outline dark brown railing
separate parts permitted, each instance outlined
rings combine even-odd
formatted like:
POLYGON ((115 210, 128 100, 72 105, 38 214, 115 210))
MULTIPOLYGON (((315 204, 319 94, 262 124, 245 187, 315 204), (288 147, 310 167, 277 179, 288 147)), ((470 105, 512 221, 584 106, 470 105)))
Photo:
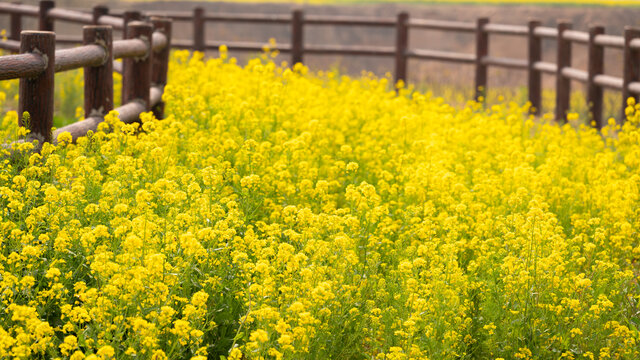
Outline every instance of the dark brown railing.
MULTIPOLYGON (((588 32, 571 30, 571 23, 559 22, 555 28, 542 26, 539 21, 531 21, 526 25, 493 24, 485 17, 473 22, 448 21, 410 18, 408 14, 403 12, 392 18, 305 15, 302 10, 295 10, 290 14, 253 14, 207 13, 200 7, 190 12, 148 12, 144 15, 135 11, 122 12, 111 15, 106 7, 95 7, 91 13, 67 10, 55 8, 53 1, 41 1, 39 7, 4 3, 0 3, 0 13, 11 14, 9 39, 0 43, 0 48, 16 51, 19 47, 17 36, 21 31, 20 20, 22 16, 38 16, 40 29, 52 31, 55 19, 79 23, 109 25, 126 33, 125 24, 130 21, 159 16, 182 22, 190 22, 193 26, 193 39, 172 39, 170 47, 200 51, 215 50, 224 44, 232 51, 261 52, 265 44, 256 42, 235 42, 207 41, 205 35, 207 22, 227 22, 289 25, 291 29, 290 43, 278 45, 278 51, 290 54, 292 64, 303 62, 305 55, 325 54, 338 55, 359 55, 389 57, 395 60, 395 81, 407 81, 408 59, 420 59, 473 65, 475 69, 475 96, 478 101, 487 93, 488 67, 496 67, 526 71, 528 75, 528 96, 533 114, 540 114, 542 110, 542 74, 554 75, 556 79, 556 119, 565 120, 568 113, 572 79, 587 85, 587 98, 592 119, 599 129, 603 126, 602 113, 603 89, 621 90, 623 97, 621 121, 625 119, 626 98, 640 96, 640 29, 625 27, 624 36, 606 35, 602 26, 591 26, 588 32), (305 25, 362 26, 396 29, 396 42, 390 46, 305 45, 304 38, 305 25), (407 46, 411 29, 423 29, 475 34, 475 54, 429 49, 414 49, 407 46), (508 35, 526 39, 527 48, 522 51, 528 55, 521 59, 490 56, 489 49, 490 35, 508 35), (604 48, 616 48, 623 50, 622 78, 604 74, 604 48), (572 67, 572 46, 575 42, 588 46, 587 70, 572 67), (556 63, 542 61, 542 42, 545 38, 557 40, 556 63)), ((57 42, 80 43, 82 39, 70 37, 58 37, 57 42)), ((124 60, 124 72, 133 65, 131 60, 124 60)), ((116 63, 113 68, 119 69, 120 65, 116 63)), ((0 66, 0 72, 6 71, 0 66)))
POLYGON ((11 17, 9 40, 0 41, 0 47, 20 54, 0 56, 0 80, 19 79, 19 115, 28 112, 30 116, 29 124, 31 137, 46 142, 55 141, 60 133, 69 132, 74 140, 90 131, 95 131, 107 112, 114 109, 113 74, 114 68, 123 74, 122 95, 122 105, 116 109, 122 121, 128 123, 136 121, 142 112, 152 110, 159 119, 163 114, 162 93, 167 80, 167 73, 171 40, 171 20, 152 16, 148 22, 135 21, 107 15, 108 11, 105 7, 95 7, 92 14, 55 8, 53 1, 41 1, 39 7, 15 4, 0 3, 0 13, 9 13, 11 17), (54 73, 84 67, 84 105, 85 119, 60 128, 53 132, 54 73), (84 27, 82 39, 59 37, 53 32, 54 19, 92 25, 84 27), (21 16, 36 16, 39 20, 39 31, 21 31, 21 16), (56 42, 67 43, 83 42, 82 46, 56 50, 56 42), (113 28, 124 30, 125 39, 113 41, 113 28), (114 59, 122 59, 122 63, 114 63, 114 59))

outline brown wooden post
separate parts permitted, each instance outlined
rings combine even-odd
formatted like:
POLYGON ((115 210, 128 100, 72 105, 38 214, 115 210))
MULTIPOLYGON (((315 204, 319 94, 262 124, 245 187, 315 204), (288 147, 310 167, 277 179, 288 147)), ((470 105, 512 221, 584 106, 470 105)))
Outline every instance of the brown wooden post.
POLYGON ((408 22, 409 16, 407 12, 402 12, 397 15, 396 30, 396 35, 395 68, 395 81, 396 85, 401 79, 406 85, 407 77, 407 63, 408 37, 409 33, 408 28, 408 22))
MULTIPOLYGON (((153 56, 152 75, 151 81, 153 86, 157 86, 164 88, 167 82, 170 49, 171 45, 172 23, 170 19, 166 18, 152 18, 151 21, 154 27, 155 31, 159 31, 165 35, 167 39, 167 45, 153 56)), ((164 102, 160 102, 153 107, 154 116, 158 119, 163 118, 164 112, 164 102)))
POLYGON ((127 39, 127 37, 126 30, 129 23, 133 21, 139 21, 143 18, 142 17, 141 13, 138 11, 125 11, 123 15, 123 39, 127 39))
POLYGON ((51 0, 41 0, 39 4, 39 14, 38 16, 39 20, 38 25, 39 30, 44 31, 54 31, 54 20, 48 17, 48 11, 55 7, 55 2, 51 0))
MULTIPOLYGON (((8 37, 10 40, 19 41, 20 41, 20 33, 22 29, 22 17, 20 13, 11 13, 10 16, 10 33, 8 37)), ((13 4, 22 4, 19 2, 13 2, 13 4)))
POLYGON ((303 63, 304 41, 304 15, 303 10, 297 9, 292 11, 291 34, 291 64, 292 68, 296 63, 303 63))
POLYGON ((93 24, 95 25, 99 25, 99 19, 101 16, 108 15, 109 9, 107 6, 101 5, 97 5, 93 7, 92 16, 93 14, 93 24))
POLYGON ((133 59, 134 61, 123 63, 123 67, 122 103, 123 105, 135 100, 142 101, 146 106, 147 112, 150 108, 151 67, 153 54, 151 49, 152 29, 151 24, 137 21, 128 23, 127 34, 128 39, 133 39, 137 38, 148 42, 149 46, 147 54, 140 58, 133 59))
POLYGON ((41 142, 51 142, 52 138, 52 134, 54 103, 54 81, 55 59, 55 34, 52 32, 30 31, 22 31, 21 38, 20 53, 36 53, 43 57, 46 65, 44 71, 36 77, 28 78, 21 78, 19 82, 19 122, 20 126, 27 126, 30 130, 29 139, 36 139, 41 142), (29 124, 24 124, 23 119, 24 111, 29 113, 29 124))
POLYGON ((541 108, 542 104, 541 97, 542 90, 541 73, 540 71, 535 69, 535 63, 542 60, 542 42, 540 38, 535 35, 535 28, 541 25, 540 21, 534 20, 528 21, 528 96, 531 106, 530 113, 538 116, 541 112, 541 108))
POLYGON ((556 82, 556 108, 555 115, 557 121, 562 122, 566 121, 567 112, 569 111, 571 86, 570 79, 566 78, 562 73, 563 69, 571 66, 571 42, 563 38, 564 31, 572 28, 571 23, 562 21, 557 24, 557 59, 556 82))
POLYGON ((588 63, 587 92, 587 102, 591 116, 591 120, 595 122, 595 128, 602 129, 602 118, 603 94, 603 89, 595 83, 594 79, 598 75, 604 73, 604 48, 594 42, 597 35, 604 34, 604 27, 600 26, 591 26, 589 29, 588 54, 588 63))
POLYGON ((107 52, 102 65, 93 67, 84 67, 84 102, 85 118, 93 116, 103 116, 114 108, 113 95, 113 65, 112 42, 112 30, 111 26, 84 26, 83 41, 84 45, 93 44, 97 44, 104 47, 107 52))
MULTIPOLYGON (((123 15, 123 21, 124 27, 122 32, 124 39, 128 39, 127 33, 128 29, 130 23, 134 21, 138 21, 143 17, 139 11, 126 11, 123 15)), ((128 58, 124 58, 122 61, 122 66, 123 70, 122 77, 122 89, 124 89, 126 83, 130 79, 125 79, 124 74, 124 69, 133 67, 134 65, 135 59, 128 58)), ((122 91, 121 96, 121 104, 125 105, 124 91, 122 91)))
POLYGON ((484 102, 486 100, 487 86, 487 67, 483 62, 484 57, 488 56, 489 48, 489 42, 488 33, 484 30, 484 26, 489 23, 489 18, 478 18, 476 25, 476 48, 475 71, 475 100, 484 102))
POLYGON ((205 22, 205 18, 204 9, 200 7, 194 8, 193 23, 193 37, 194 41, 193 46, 193 50, 203 52, 206 50, 205 37, 205 28, 206 30, 205 22))
POLYGON ((621 124, 626 121, 626 115, 625 110, 627 106, 627 101, 629 97, 634 97, 638 104, 638 96, 633 95, 629 90, 629 84, 640 79, 640 58, 639 60, 640 53, 639 51, 631 48, 630 44, 633 39, 640 37, 640 29, 632 27, 625 27, 624 32, 623 68, 622 106, 621 124))

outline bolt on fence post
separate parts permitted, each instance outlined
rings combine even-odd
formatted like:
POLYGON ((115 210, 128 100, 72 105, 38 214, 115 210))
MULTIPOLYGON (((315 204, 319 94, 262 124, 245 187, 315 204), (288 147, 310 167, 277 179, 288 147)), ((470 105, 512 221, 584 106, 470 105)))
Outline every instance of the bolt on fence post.
POLYGON ((626 110, 628 98, 633 96, 638 103, 638 96, 632 94, 629 90, 629 84, 640 79, 640 51, 631 48, 631 41, 636 38, 640 38, 640 28, 625 27, 624 32, 623 68, 622 104, 621 119, 620 124, 623 124, 626 120, 626 110))
POLYGON ((541 95, 542 89, 541 76, 541 72, 534 67, 536 63, 542 60, 542 42, 540 38, 535 35, 535 30, 541 23, 537 20, 532 20, 528 22, 528 96, 530 104, 531 104, 530 113, 535 115, 539 115, 541 111, 541 95))
POLYGON ((588 74, 586 88, 587 86, 587 103, 591 116, 591 120, 595 122, 595 126, 598 130, 602 128, 603 89, 595 83, 595 77, 604 72, 604 49, 602 46, 595 44, 595 37, 605 32, 604 27, 600 26, 592 26, 589 28, 588 51, 588 74))
POLYGON ((556 121, 561 122, 566 121, 567 112, 569 111, 571 86, 570 79, 566 78, 562 73, 564 68, 567 68, 571 66, 571 42, 563 38, 564 31, 569 30, 573 27, 570 22, 560 21, 557 26, 557 58, 556 81, 556 112, 555 110, 556 121))
POLYGON ((48 11, 55 7, 55 2, 51 0, 41 0, 39 4, 38 23, 38 29, 41 31, 54 31, 54 20, 48 17, 48 11))
POLYGON ((84 76, 84 104, 85 118, 96 116, 103 116, 114 108, 113 101, 113 64, 112 41, 112 30, 111 26, 85 26, 83 29, 83 45, 96 44, 104 47, 105 51, 105 57, 102 65, 93 67, 89 66, 83 68, 84 76))
POLYGON ((126 33, 128 24, 133 21, 139 21, 143 18, 142 17, 141 13, 138 11, 125 11, 123 15, 123 39, 127 39, 127 35, 126 33))
POLYGON ((475 97, 476 101, 483 102, 486 100, 487 86, 487 67, 483 62, 485 57, 488 56, 489 48, 489 42, 488 33, 484 30, 484 26, 489 23, 489 18, 478 18, 476 25, 476 48, 475 71, 475 97))
POLYGON ((98 6, 94 6, 92 10, 93 22, 94 26, 99 24, 99 19, 101 16, 108 15, 109 11, 109 7, 102 5, 96 5, 98 6))
POLYGON ((304 23, 304 15, 303 10, 297 9, 292 12, 291 33, 291 68, 297 63, 303 63, 304 41, 304 31, 303 27, 304 23))
MULTIPOLYGON (((166 18, 152 18, 151 21, 155 29, 165 35, 167 40, 166 46, 161 50, 156 53, 153 57, 152 72, 152 76, 151 81, 154 86, 158 86, 163 89, 167 82, 167 78, 169 62, 169 57, 171 45, 172 23, 170 19, 166 18)), ((161 101, 152 108, 155 117, 159 119, 163 118, 164 112, 164 102, 161 101)))
MULTIPOLYGON (((20 13, 11 13, 10 16, 10 33, 8 38, 11 40, 18 41, 20 40, 20 33, 22 29, 22 17, 20 13)), ((13 4, 21 4, 21 2, 13 2, 13 4)))
POLYGON ((140 39, 148 43, 147 54, 141 58, 131 59, 131 62, 125 62, 123 70, 122 101, 123 105, 135 100, 142 101, 145 105, 145 112, 150 109, 151 68, 153 53, 151 46, 152 32, 152 24, 136 21, 128 23, 127 34, 128 39, 140 39))
POLYGON ((408 39, 409 34, 408 27, 408 22, 409 16, 407 12, 402 12, 397 15, 396 30, 395 69, 395 83, 396 85, 401 79, 405 84, 407 80, 407 61, 408 39))
POLYGON ((205 20, 204 9, 200 7, 194 8, 193 23, 193 37, 194 41, 193 46, 193 50, 196 51, 204 52, 206 47, 205 42, 205 20))
POLYGON ((37 139, 42 145, 42 142, 51 142, 52 136, 54 97, 55 44, 55 35, 53 32, 33 31, 22 31, 21 36, 20 53, 33 53, 37 54, 43 58, 45 66, 44 71, 37 76, 32 78, 21 78, 19 81, 19 108, 18 110, 20 126, 28 126, 30 133, 29 137, 37 139), (28 124, 24 124, 22 118, 24 112, 29 112, 30 119, 28 124))

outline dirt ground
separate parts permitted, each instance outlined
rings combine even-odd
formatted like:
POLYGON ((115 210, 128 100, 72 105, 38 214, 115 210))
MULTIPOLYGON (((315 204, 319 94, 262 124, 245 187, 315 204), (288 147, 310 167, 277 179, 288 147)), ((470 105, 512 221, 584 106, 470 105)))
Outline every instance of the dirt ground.
MULTIPOLYGON (((507 24, 524 24, 531 19, 538 19, 548 26, 554 26, 558 19, 571 20, 574 29, 585 30, 591 25, 604 25, 609 34, 621 34, 625 25, 634 26, 640 22, 640 8, 562 7, 516 6, 429 5, 405 5, 395 4, 329 6, 303 5, 306 14, 370 16, 391 17, 404 10, 413 18, 465 21, 474 21, 479 17, 489 17, 491 22, 507 24)), ((141 3, 106 1, 112 9, 131 9, 166 11, 188 11, 199 5, 212 12, 287 13, 301 5, 274 4, 243 4, 219 2, 194 2, 182 1, 148 2, 141 3)), ((305 30, 305 44, 352 44, 393 46, 395 38, 394 30, 356 27, 307 26, 305 30)), ((238 41, 265 41, 274 37, 278 43, 289 43, 289 26, 279 25, 230 24, 208 23, 206 34, 207 40, 238 41)), ((427 61, 411 60, 409 66, 409 78, 413 82, 444 83, 459 85, 471 85, 473 77, 473 67, 469 65, 456 65, 427 61)), ((393 61, 389 58, 326 56, 305 56, 305 62, 313 69, 339 68, 345 72, 355 74, 367 69, 381 75, 393 69, 393 61)), ((456 34, 424 30, 411 30, 410 35, 410 47, 474 53, 474 34, 456 34)), ((490 55, 521 58, 526 57, 527 45, 525 38, 509 36, 490 36, 490 55)), ((489 69, 489 86, 516 86, 526 84, 526 73, 517 70, 489 69)), ((622 63, 620 50, 606 50, 605 71, 612 75, 619 75, 622 63)), ((192 29, 191 24, 178 22, 174 26, 175 38, 191 39, 192 29)), ((574 44, 574 66, 585 69, 586 61, 585 47, 574 44)), ((58 0, 58 6, 75 7, 89 7, 102 1, 58 0)), ((554 62, 555 56, 555 45, 553 40, 543 40, 544 58, 554 62)), ((60 24, 56 29, 62 33, 77 33, 78 27, 74 25, 67 26, 60 24)), ((6 16, 0 16, 0 28, 5 27, 7 22, 6 16)), ((546 85, 552 85, 553 77, 545 77, 546 85)), ((247 58, 245 54, 235 54, 242 60, 247 58)), ((288 56, 282 54, 279 59, 288 60, 288 56)))

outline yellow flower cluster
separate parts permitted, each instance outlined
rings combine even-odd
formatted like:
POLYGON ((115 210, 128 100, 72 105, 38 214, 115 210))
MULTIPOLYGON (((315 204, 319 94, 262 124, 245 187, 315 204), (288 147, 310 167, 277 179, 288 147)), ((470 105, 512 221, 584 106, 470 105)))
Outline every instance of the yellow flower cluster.
MULTIPOLYGON (((639 359, 640 247, 640 113, 631 101, 625 126, 611 124, 601 133, 577 122, 561 126, 528 117, 528 108, 506 103, 486 108, 475 102, 458 111, 437 98, 400 88, 398 95, 386 78, 364 77, 357 80, 331 72, 310 74, 304 66, 281 67, 262 57, 241 68, 229 57, 203 61, 201 53, 177 52, 172 59, 170 81, 166 88, 167 119, 157 120, 147 112, 137 124, 122 124, 112 112, 98 130, 72 144, 61 134, 58 147, 46 144, 40 153, 30 153, 31 144, 18 143, 0 171, 0 358, 129 359, 436 359, 485 358, 522 359, 639 359)), ((1 135, 7 140, 17 135, 15 111, 3 117, 1 135)))

